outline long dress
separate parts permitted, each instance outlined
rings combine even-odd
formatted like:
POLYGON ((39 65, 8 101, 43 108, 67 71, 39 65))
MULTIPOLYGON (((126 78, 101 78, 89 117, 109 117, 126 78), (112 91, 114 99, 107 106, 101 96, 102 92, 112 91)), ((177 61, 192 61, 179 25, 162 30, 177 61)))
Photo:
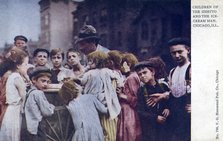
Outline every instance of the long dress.
POLYGON ((98 99, 100 101, 105 105, 107 105, 109 113, 109 117, 111 120, 116 118, 119 114, 121 110, 120 104, 117 96, 116 91, 112 84, 112 78, 113 80, 116 76, 111 70, 107 68, 102 68, 104 69, 96 69, 90 70, 84 74, 83 78, 81 80, 84 87, 83 93, 85 94, 86 93, 95 95, 98 99))
POLYGON ((25 89, 26 85, 21 76, 19 73, 13 72, 8 78, 8 79, 6 83, 6 102, 8 105, 7 109, 3 118, 2 125, 0 131, 0 140, 3 141, 19 141, 20 139, 20 134, 22 117, 21 113, 22 105, 22 98, 19 93, 18 90, 15 85, 15 80, 17 79, 20 83, 21 81, 21 86, 23 86, 25 91, 25 89))
POLYGON ((137 92, 140 86, 140 81, 136 73, 131 73, 127 78, 124 85, 124 93, 127 97, 127 100, 123 100, 123 99, 120 100, 121 108, 121 113, 118 118, 117 131, 117 141, 140 141, 141 139, 141 128, 139 119, 138 114, 136 109, 137 99, 138 99, 137 92))
POLYGON ((0 84, 0 128, 1 126, 1 125, 5 112, 7 108, 6 99, 6 83, 8 78, 11 73, 11 71, 7 71, 3 76, 0 81, 1 81, 0 84))
POLYGON ((106 141, 116 141, 117 125, 117 117, 119 114, 121 110, 121 108, 115 89, 112 84, 112 79, 116 78, 115 77, 114 73, 111 72, 113 71, 107 68, 102 68, 104 69, 96 69, 90 70, 84 74, 83 78, 82 79, 82 83, 84 86, 84 93, 92 94, 92 95, 96 96, 98 100, 108 107, 109 116, 100 115, 100 118, 105 138, 106 141))
POLYGON ((75 130, 75 132, 73 136, 72 141, 104 141, 104 137, 102 128, 100 123, 99 116, 97 111, 98 111, 105 114, 106 112, 107 114, 107 108, 99 101, 98 101, 96 97, 90 94, 84 94, 86 95, 82 95, 75 99, 69 102, 67 108, 71 115, 73 122, 75 130))

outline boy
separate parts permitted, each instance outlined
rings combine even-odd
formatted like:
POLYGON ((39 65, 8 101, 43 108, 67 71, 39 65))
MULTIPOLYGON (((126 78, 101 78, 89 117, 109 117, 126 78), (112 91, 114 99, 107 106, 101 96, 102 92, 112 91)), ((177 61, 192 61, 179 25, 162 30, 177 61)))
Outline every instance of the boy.
POLYGON ((25 36, 21 35, 17 35, 16 37, 15 35, 14 41, 14 45, 23 50, 27 52, 27 44, 28 40, 25 36))
POLYGON ((64 53, 61 49, 57 48, 53 49, 52 49, 50 53, 50 58, 53 65, 53 68, 51 69, 52 75, 51 79, 52 83, 62 83, 66 80, 68 80, 72 78, 74 78, 74 72, 73 74, 72 70, 67 69, 62 66, 62 63, 64 59, 64 53))
POLYGON ((37 48, 34 52, 33 55, 36 65, 35 63, 36 68, 38 66, 45 66, 49 68, 48 64, 47 64, 49 56, 49 51, 45 49, 41 48, 37 48))
POLYGON ((187 40, 183 38, 172 38, 168 43, 171 55, 173 59, 177 64, 177 66, 170 71, 169 77, 171 93, 170 97, 172 117, 173 136, 172 140, 185 141, 190 141, 190 131, 191 133, 190 125, 190 121, 191 105, 190 101, 191 97, 190 87, 191 73, 191 65, 189 57, 190 51, 190 42, 187 40))
POLYGON ((75 76, 75 78, 81 78, 84 73, 86 70, 86 69, 81 63, 82 58, 80 52, 76 51, 74 48, 70 48, 69 50, 68 48, 66 55, 67 59, 67 63, 70 67, 70 68, 73 72, 75 76))
POLYGON ((167 121, 166 121, 169 115, 169 110, 168 105, 166 100, 165 100, 158 102, 154 105, 149 105, 149 99, 152 94, 168 92, 169 90, 167 86, 167 85, 158 82, 158 79, 162 76, 164 72, 160 72, 157 70, 164 70, 160 67, 161 68, 156 68, 157 64, 158 61, 151 59, 150 60, 141 62, 135 65, 135 69, 141 81, 144 83, 140 88, 138 92, 138 97, 137 110, 140 118, 141 124, 142 129, 143 141, 163 141, 167 140, 168 131, 165 131, 167 127, 167 121))
POLYGON ((28 90, 28 95, 24 106, 26 122, 27 126, 28 134, 28 139, 26 140, 33 141, 45 141, 46 137, 43 126, 43 117, 47 116, 51 116, 54 112, 55 106, 49 103, 46 98, 43 91, 41 90, 45 89, 50 81, 51 75, 51 73, 49 69, 45 67, 37 67, 32 71, 31 71, 29 75, 31 82, 32 80, 33 85, 29 91, 28 90))

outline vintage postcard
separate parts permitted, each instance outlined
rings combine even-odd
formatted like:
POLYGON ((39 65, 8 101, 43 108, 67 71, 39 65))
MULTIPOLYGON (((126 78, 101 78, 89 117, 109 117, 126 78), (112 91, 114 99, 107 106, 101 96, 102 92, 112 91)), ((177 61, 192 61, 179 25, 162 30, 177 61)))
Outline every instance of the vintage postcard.
MULTIPOLYGON (((0 47, 0 76, 0 107, 0 124, 5 128, 0 128, 0 141, 9 141, 12 135, 9 135, 10 131, 7 131, 8 121, 4 119, 4 114, 11 103, 5 104, 7 97, 5 90, 6 84, 4 64, 8 54, 13 46, 20 47, 16 43, 16 37, 25 42, 25 46, 26 50, 29 54, 29 63, 35 66, 38 64, 35 53, 36 48, 41 48, 48 58, 47 67, 53 70, 55 64, 52 60, 52 56, 48 54, 54 49, 60 49, 64 51, 65 55, 60 65, 69 69, 73 72, 69 77, 74 76, 78 78, 88 72, 89 66, 86 56, 96 50, 99 50, 106 53, 110 50, 117 50, 123 53, 133 53, 139 61, 144 61, 158 56, 163 60, 166 65, 166 71, 165 80, 170 86, 169 94, 166 99, 162 97, 161 101, 169 100, 174 97, 179 105, 178 95, 174 95, 171 85, 168 80, 179 64, 174 61, 174 54, 170 50, 169 46, 183 45, 183 51, 187 52, 189 56, 185 57, 191 66, 190 70, 191 90, 190 89, 191 96, 183 109, 188 114, 182 118, 183 122, 185 117, 191 119, 186 122, 190 122, 189 126, 182 125, 177 133, 178 126, 173 123, 173 119, 181 119, 180 118, 170 118, 170 124, 168 116, 178 115, 162 109, 162 105, 159 100, 154 98, 156 102, 153 103, 157 109, 150 105, 148 106, 143 114, 148 115, 149 120, 154 121, 148 128, 148 133, 140 130, 145 129, 144 123, 150 123, 139 116, 141 120, 142 128, 137 124, 133 124, 135 119, 123 112, 126 105, 136 113, 137 113, 137 94, 133 99, 124 96, 116 95, 116 100, 109 98, 105 95, 103 100, 99 98, 104 105, 108 106, 110 118, 99 115, 102 126, 98 127, 101 132, 98 136, 103 136, 102 140, 111 141, 141 141, 141 137, 145 141, 223 141, 223 92, 222 88, 223 78, 223 0, 108 0, 22 0, 2 0, 0 15, 1 20, 0 47), (111 132, 108 133, 104 122, 109 120, 118 121, 117 132, 109 137, 111 132), (81 63, 85 69, 76 71, 77 67, 73 67, 69 61, 74 55, 78 56, 80 52, 81 63), (180 37, 187 40, 178 40, 173 44, 169 44, 171 39, 180 37), (121 131, 121 122, 126 129, 128 133, 121 131), (91 49, 86 50, 87 44, 94 44, 91 49), (69 49, 71 53, 74 49, 74 54, 69 54, 69 49), (130 118, 120 122, 127 117, 130 118), (153 135, 148 134, 150 130, 153 135), (135 103, 129 103, 135 100, 136 99, 135 103), (157 117, 161 116, 162 121, 157 117), (162 116, 163 112, 166 116, 162 116), (158 124, 160 122, 166 124, 158 124)), ((48 88, 44 93, 48 101, 55 106, 54 114, 43 119, 40 128, 44 129, 43 135, 46 141, 74 141, 78 137, 74 129, 81 131, 85 126, 85 121, 78 122, 81 119, 89 118, 85 115, 87 117, 80 117, 85 114, 72 115, 68 106, 66 107, 58 93, 59 88, 48 88), (73 121, 77 117, 77 123, 73 121)), ((22 138, 19 140, 20 132, 19 128, 14 136, 17 141, 26 141, 30 132, 22 132, 27 129, 23 121, 21 134, 22 138)), ((59 72, 53 71, 55 76, 51 81, 57 83, 61 80, 62 85, 65 81, 64 75, 57 77, 59 72)), ((96 136, 90 136, 91 132, 84 135, 91 137, 91 141, 96 141, 96 136)), ((128 61, 123 61, 121 65, 129 66, 128 61)), ((130 73, 122 72, 126 76, 122 78, 128 78, 130 73)), ((176 112, 177 108, 173 104, 171 108, 176 112)), ((100 72, 98 76, 94 80, 96 83, 98 77, 102 75, 100 72)), ((143 97, 146 97, 145 91, 142 91, 143 97)), ((19 112, 15 118, 19 120, 19 112)), ((80 109, 76 108, 77 111, 81 113, 80 109)), ((139 84, 139 90, 143 86, 139 84)), ((126 86, 124 81, 122 87, 126 86)), ((129 87, 134 89, 135 85, 129 87)), ((186 83, 186 92, 188 87, 186 83)), ((186 68, 184 73, 187 74, 186 68)), ((107 81, 102 84, 106 85, 107 81)), ((98 84, 93 87, 97 88, 98 84)), ((22 118, 25 119, 23 114, 22 118)))
POLYGON ((222 91, 221 87, 222 83, 222 72, 223 66, 221 62, 223 49, 222 48, 222 37, 221 37, 223 29, 222 24, 223 17, 222 13, 223 7, 223 1, 219 0, 215 1, 203 0, 192 0, 191 7, 191 24, 192 30, 191 34, 192 44, 192 60, 193 64, 192 77, 192 126, 192 140, 208 140, 212 141, 219 140, 219 141, 223 139, 222 130, 222 125, 223 121, 221 117, 222 117, 222 91))

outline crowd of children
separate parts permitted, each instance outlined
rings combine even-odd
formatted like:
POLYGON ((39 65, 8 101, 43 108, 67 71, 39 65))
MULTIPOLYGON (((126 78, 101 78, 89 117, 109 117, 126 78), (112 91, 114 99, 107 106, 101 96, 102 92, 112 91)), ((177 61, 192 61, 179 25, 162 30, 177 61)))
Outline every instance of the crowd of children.
MULTIPOLYGON (((112 50, 106 53, 98 50, 90 52, 86 55, 88 64, 84 65, 81 61, 81 52, 71 48, 65 53, 59 48, 52 49, 49 53, 48 49, 38 48, 33 52, 34 63, 30 65, 27 51, 23 47, 16 45, 9 51, 1 64, 0 103, 0 141, 21 141, 25 140, 34 141, 43 141, 47 138, 45 134, 43 117, 54 115, 55 105, 50 104, 44 94, 43 90, 55 86, 51 84, 62 84, 58 93, 62 101, 68 110, 72 118, 75 130, 72 141, 80 141, 84 140, 91 141, 190 141, 190 115, 191 111, 190 96, 190 80, 191 72, 189 55, 190 51, 190 45, 184 38, 175 38, 167 42, 173 59, 177 62, 177 67, 171 70, 168 77, 165 71, 165 64, 160 57, 153 57, 139 62, 137 58, 134 54, 112 50), (25 125, 25 129, 20 127, 25 125)), ((27 41, 24 36, 18 36, 15 40, 27 41)))

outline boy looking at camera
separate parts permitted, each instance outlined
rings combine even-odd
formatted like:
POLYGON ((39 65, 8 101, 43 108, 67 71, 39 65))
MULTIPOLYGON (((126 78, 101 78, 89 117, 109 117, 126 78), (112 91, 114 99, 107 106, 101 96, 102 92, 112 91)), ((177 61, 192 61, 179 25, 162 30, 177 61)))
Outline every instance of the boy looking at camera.
POLYGON ((27 140, 32 141, 45 141, 46 137, 44 129, 44 122, 43 118, 47 116, 51 116, 54 112, 55 106, 49 103, 44 94, 43 90, 46 89, 51 77, 51 73, 49 69, 45 67, 37 67, 32 70, 31 70, 29 75, 31 82, 32 80, 33 85, 29 91, 28 91, 26 100, 24 108, 25 112, 25 117, 27 126, 28 136, 27 134, 28 138, 27 140))
POLYGON ((45 66, 49 68, 48 60, 50 52, 49 54, 49 51, 43 48, 38 48, 34 51, 33 56, 35 63, 36 68, 38 66, 45 66))
POLYGON ((150 104, 151 98, 150 100, 151 95, 155 94, 159 94, 161 95, 169 91, 169 89, 167 85, 158 81, 161 77, 162 78, 165 73, 163 67, 165 66, 163 61, 159 58, 152 58, 148 60, 140 62, 139 63, 135 65, 135 70, 138 74, 139 78, 143 84, 139 89, 138 93, 138 97, 137 110, 140 118, 142 130, 143 140, 144 141, 150 140, 151 141, 165 141, 167 138, 169 133, 168 132, 167 128, 168 124, 168 120, 170 112, 167 100, 162 100, 158 102, 153 105, 150 104))
POLYGON ((54 48, 56 49, 52 49, 50 53, 50 57, 53 67, 54 68, 51 68, 52 77, 51 78, 52 83, 59 84, 57 83, 61 83, 61 84, 65 81, 67 81, 74 78, 75 77, 73 71, 63 67, 62 65, 64 58, 64 52, 59 48, 54 48))
POLYGON ((173 59, 176 63, 176 67, 171 70, 169 76, 169 81, 171 93, 170 96, 170 106, 172 114, 171 119, 171 123, 173 130, 173 135, 172 139, 173 141, 177 140, 184 141, 190 141, 191 135, 191 72, 190 51, 190 42, 188 39, 182 38, 172 38, 168 43, 170 53, 173 59))

